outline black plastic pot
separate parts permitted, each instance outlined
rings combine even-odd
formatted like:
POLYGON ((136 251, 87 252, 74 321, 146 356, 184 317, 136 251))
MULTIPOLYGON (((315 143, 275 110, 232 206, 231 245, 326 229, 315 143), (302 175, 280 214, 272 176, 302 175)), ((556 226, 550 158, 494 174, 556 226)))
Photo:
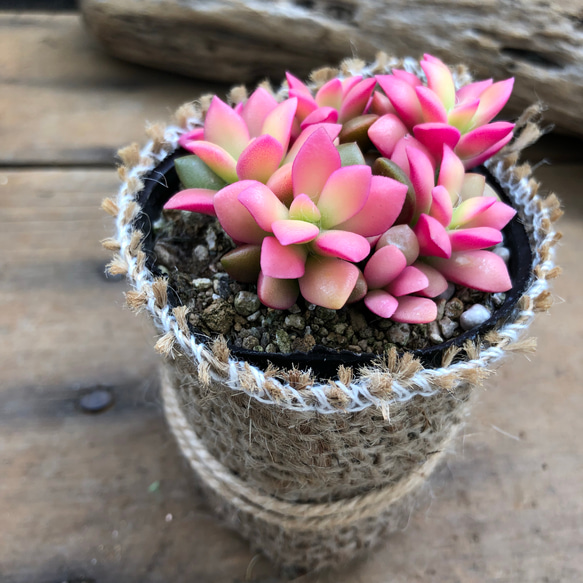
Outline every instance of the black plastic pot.
MULTIPOLYGON (((438 367, 441 363, 441 356, 444 350, 453 345, 460 346, 467 340, 481 336, 506 320, 512 313, 519 299, 524 294, 531 277, 532 255, 528 235, 519 219, 516 215, 503 231, 506 245, 510 251, 509 272, 513 287, 506 294, 506 299, 502 306, 485 322, 479 326, 441 344, 413 351, 426 367, 438 367)), ((231 352, 237 357, 263 369, 270 363, 281 368, 290 368, 294 366, 305 369, 310 368, 320 378, 335 378, 338 365, 355 366, 367 365, 379 356, 372 354, 358 354, 348 351, 336 351, 323 346, 317 346, 308 353, 262 353, 240 348, 231 347, 231 352)), ((136 227, 147 234, 144 243, 144 249, 148 255, 147 266, 155 274, 160 274, 155 262, 153 251, 155 241, 151 226, 160 216, 163 206, 168 199, 179 190, 179 180, 174 167, 174 159, 190 153, 183 149, 179 149, 167 158, 145 178, 145 186, 136 199, 143 210, 134 223, 136 227)), ((501 198, 510 203, 505 194, 488 171, 482 167, 473 171, 486 175, 489 184, 494 187, 501 198)), ((169 301, 173 308, 182 303, 169 287, 169 301)), ((197 329, 191 329, 192 334, 197 334, 197 329)))

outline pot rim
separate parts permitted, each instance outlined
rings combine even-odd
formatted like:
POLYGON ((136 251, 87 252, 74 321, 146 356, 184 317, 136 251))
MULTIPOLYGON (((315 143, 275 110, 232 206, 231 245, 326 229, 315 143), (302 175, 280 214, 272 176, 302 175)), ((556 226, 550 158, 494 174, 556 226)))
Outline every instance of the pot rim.
MULTIPOLYGON (((510 250, 509 271, 513 285, 506 295, 505 301, 485 322, 453 338, 436 345, 414 350, 398 349, 399 355, 409 351, 428 368, 439 368, 444 352, 451 347, 462 347, 465 342, 482 336, 508 319, 512 314, 531 279, 532 254, 526 230, 517 213, 503 230, 505 244, 510 250)), ((264 370, 271 364, 279 368, 310 368, 319 379, 333 378, 339 366, 367 366, 379 359, 382 355, 364 353, 358 354, 348 350, 335 350, 318 344, 308 352, 277 353, 257 352, 228 345, 234 356, 264 370)), ((147 255, 146 266, 156 276, 162 275, 156 264, 154 252, 154 234, 150 226, 161 216, 163 204, 178 190, 179 180, 173 163, 176 159, 189 154, 187 150, 178 148, 168 156, 145 178, 146 182, 136 199, 142 210, 135 220, 135 228, 147 233, 142 244, 147 255)), ((506 203, 513 204, 495 178, 484 166, 472 170, 484 175, 488 183, 506 203)), ((168 303, 173 308, 180 306, 181 300, 174 291, 168 288, 168 303)), ((197 336, 197 331, 189 325, 190 333, 197 336)))

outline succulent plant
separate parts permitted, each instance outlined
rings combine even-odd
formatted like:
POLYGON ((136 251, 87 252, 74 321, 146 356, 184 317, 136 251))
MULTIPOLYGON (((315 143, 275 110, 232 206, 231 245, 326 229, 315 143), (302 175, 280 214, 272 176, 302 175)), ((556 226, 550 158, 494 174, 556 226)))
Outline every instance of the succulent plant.
POLYGON ((427 86, 423 85, 419 78, 408 72, 394 69, 391 75, 378 75, 377 80, 388 99, 377 106, 376 113, 385 113, 371 128, 369 134, 374 144, 384 156, 391 157, 398 142, 409 133, 421 144, 438 158, 441 153, 443 144, 447 144, 462 160, 466 169, 479 165, 495 154, 511 140, 514 124, 506 122, 490 122, 498 114, 509 98, 514 82, 513 78, 495 83, 490 79, 469 84, 456 91, 452 73, 444 63, 435 57, 425 54, 420 64, 427 78, 427 86))
POLYGON ((224 269, 236 280, 257 284, 259 299, 267 306, 278 309, 290 308, 301 294, 307 302, 333 309, 361 300, 377 316, 411 324, 434 321, 438 309, 432 299, 444 292, 450 282, 488 292, 507 291, 512 285, 504 261, 489 249, 502 242, 502 230, 516 212, 502 201, 481 175, 465 170, 488 159, 512 138, 513 123, 490 122, 505 104, 512 88, 512 78, 502 82, 482 81, 455 89, 453 75, 440 60, 426 54, 421 63, 428 85, 411 73, 399 70, 374 78, 350 77, 328 81, 316 93, 288 72, 288 98, 280 102, 267 90, 259 87, 248 99, 232 108, 217 97, 212 98, 203 126, 183 135, 179 143, 194 154, 177 160, 175 166, 185 189, 172 197, 164 207, 215 215, 236 246, 221 259, 224 269))
MULTIPOLYGON (((390 178, 372 175, 370 167, 366 165, 341 166, 341 156, 324 129, 320 128, 308 137, 294 161, 292 169, 293 199, 288 208, 268 187, 257 182, 239 183, 243 189, 226 188, 216 194, 216 212, 223 228, 233 239, 249 245, 261 245, 258 295, 266 306, 282 309, 292 306, 300 292, 307 301, 327 308, 338 309, 344 305, 354 290, 359 274, 356 264, 366 259, 371 251, 367 238, 381 235, 391 226, 400 212, 407 190, 407 186, 390 178)), ((240 258, 236 250, 224 258, 223 264, 229 273, 242 271, 240 258)), ((245 267, 256 271, 244 256, 245 267)))

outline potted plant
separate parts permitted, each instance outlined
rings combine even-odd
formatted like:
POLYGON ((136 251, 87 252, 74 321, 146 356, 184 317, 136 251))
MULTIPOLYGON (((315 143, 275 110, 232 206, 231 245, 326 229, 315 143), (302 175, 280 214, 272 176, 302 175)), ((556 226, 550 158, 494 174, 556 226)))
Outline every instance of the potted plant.
POLYGON ((133 289, 126 294, 130 308, 148 311, 162 334, 155 347, 166 357, 162 375, 165 408, 170 426, 218 513, 281 566, 309 569, 335 564, 369 548, 409 514, 415 496, 461 422, 473 390, 506 352, 532 349, 532 341, 519 338, 537 311, 549 309, 548 280, 558 274, 551 251, 558 237, 551 224, 561 215, 556 196, 541 197, 527 165, 517 166, 518 154, 538 133, 528 113, 515 124, 492 121, 509 97, 513 80, 471 82, 465 68, 450 69, 434 56, 402 62, 380 55, 375 64, 348 61, 338 70, 319 70, 306 85, 288 73, 286 85, 277 93, 262 85, 248 97, 242 88, 233 89, 230 106, 215 96, 180 109, 175 126, 150 128, 150 143, 140 151, 136 145, 121 151, 123 184, 116 202, 107 198, 103 207, 117 218, 117 236, 104 244, 116 253, 109 272, 127 274, 133 289))

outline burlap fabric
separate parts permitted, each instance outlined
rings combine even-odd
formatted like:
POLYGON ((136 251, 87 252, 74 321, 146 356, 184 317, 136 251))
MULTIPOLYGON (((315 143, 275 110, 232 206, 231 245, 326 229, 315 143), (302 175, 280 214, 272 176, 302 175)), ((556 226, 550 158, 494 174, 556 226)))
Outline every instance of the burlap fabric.
MULTIPOLYGON (((534 349, 534 340, 521 338, 536 312, 548 310, 552 301, 547 282, 560 273, 553 260, 553 248, 560 236, 552 226, 561 214, 557 198, 550 193, 543 197, 528 165, 518 165, 519 152, 541 134, 535 118, 540 108, 532 107, 517 123, 517 138, 488 165, 512 201, 527 231, 533 254, 532 279, 511 317, 489 333, 443 353, 441 368, 426 368, 410 354, 386 353, 375 365, 358 370, 340 367, 337 379, 315 379, 310 371, 260 370, 233 357, 221 337, 206 344, 194 337, 187 326, 187 307, 169 307, 166 282, 148 272, 141 234, 133 221, 141 211, 135 199, 153 168, 176 148, 179 135, 202 122, 209 99, 199 101, 179 109, 174 126, 150 126, 148 144, 141 150, 135 145, 120 151, 122 185, 117 200, 104 200, 104 209, 116 217, 117 235, 103 244, 116 253, 109 272, 126 274, 133 289, 125 295, 131 309, 148 311, 161 334, 155 348, 164 355, 163 396, 169 425, 218 514, 278 564, 312 570, 343 561, 374 545, 382 535, 406 523, 417 491, 445 451, 449 440, 463 421, 473 389, 480 384, 507 353, 534 349)), ((398 65, 419 74, 417 61, 400 62, 381 54, 375 63, 367 66, 354 60, 343 64, 341 70, 326 69, 313 74, 315 87, 334 75, 385 72, 398 65)), ((453 72, 459 86, 471 81, 466 69, 459 67, 453 72)), ((245 97, 240 87, 230 94, 235 101, 245 97)), ((285 86, 277 95, 285 96, 285 86)))

